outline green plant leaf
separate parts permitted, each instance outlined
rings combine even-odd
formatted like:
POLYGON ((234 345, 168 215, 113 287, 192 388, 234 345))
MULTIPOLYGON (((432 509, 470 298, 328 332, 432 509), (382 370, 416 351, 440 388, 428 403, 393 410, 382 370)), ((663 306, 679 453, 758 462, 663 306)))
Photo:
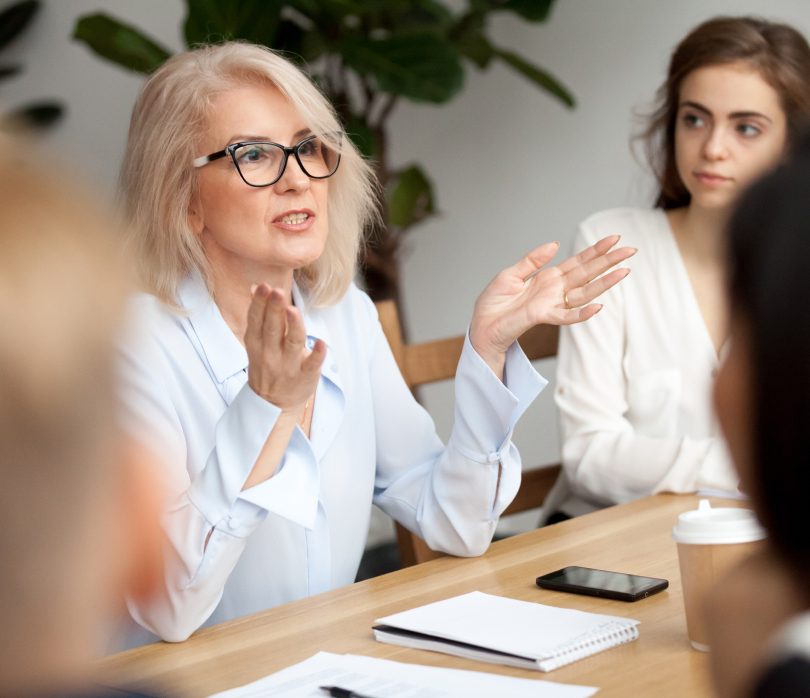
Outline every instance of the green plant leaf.
POLYGON ((495 49, 495 54, 509 65, 542 88, 557 98, 570 108, 575 108, 575 99, 571 93, 555 78, 546 71, 528 62, 517 54, 500 49, 495 49))
POLYGON ((433 188, 431 183, 419 166, 413 165, 399 173, 396 184, 391 195, 389 207, 389 220, 392 225, 405 228, 419 222, 429 215, 435 213, 435 206, 433 188))
POLYGON ((60 103, 50 101, 29 104, 2 116, 2 126, 8 130, 21 131, 41 130, 51 126, 61 119, 64 113, 64 108, 60 103))
POLYGON ((41 4, 36 0, 25 0, 10 6, 0 13, 0 51, 4 48, 23 32, 39 10, 41 4))
POLYGON ((485 24, 485 16, 482 12, 472 11, 461 18, 449 33, 449 38, 460 53, 475 63, 480 69, 485 69, 494 55, 494 49, 484 34, 485 24))
POLYGON ((353 115, 345 125, 345 131, 362 155, 368 158, 375 158, 378 152, 378 144, 373 130, 361 119, 353 115))
POLYGON ((346 64, 362 75, 373 75, 381 92, 404 96, 414 102, 424 102, 441 103, 449 100, 462 88, 464 75, 459 54, 447 40, 433 33, 423 32, 413 32, 379 40, 362 37, 352 37, 343 41, 340 48, 346 64))
POLYGON ((170 52, 144 35, 137 29, 121 22, 103 13, 81 16, 75 27, 73 38, 85 43, 98 55, 130 70, 149 75, 158 68, 171 56, 170 52))
POLYGON ((356 4, 356 14, 364 19, 365 25, 371 28, 380 28, 399 33, 411 31, 429 31, 444 34, 453 22, 453 14, 442 4, 433 0, 359 0, 356 4))
POLYGON ((263 45, 272 46, 281 20, 280 14, 284 3, 280 0, 188 0, 188 13, 184 27, 185 40, 189 46, 206 43, 217 43, 228 40, 244 40, 263 45))
POLYGON ((300 65, 302 62, 314 62, 323 54, 326 49, 323 37, 318 30, 308 31, 294 22, 284 20, 279 23, 276 35, 271 48, 287 53, 288 57, 300 65))
POLYGON ((554 4, 554 0, 489 0, 491 9, 508 10, 513 11, 528 21, 537 22, 543 22, 547 20, 550 15, 552 5, 554 4))

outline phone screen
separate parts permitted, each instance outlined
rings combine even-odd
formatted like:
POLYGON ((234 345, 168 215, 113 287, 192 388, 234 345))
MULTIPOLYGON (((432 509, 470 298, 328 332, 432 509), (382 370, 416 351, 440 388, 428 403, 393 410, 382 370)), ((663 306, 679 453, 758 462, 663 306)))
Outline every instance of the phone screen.
POLYGON ((572 566, 544 576, 538 579, 544 581, 551 582, 555 585, 570 585, 602 591, 609 591, 624 594, 635 594, 647 590, 651 587, 660 584, 663 580, 627 574, 572 566))

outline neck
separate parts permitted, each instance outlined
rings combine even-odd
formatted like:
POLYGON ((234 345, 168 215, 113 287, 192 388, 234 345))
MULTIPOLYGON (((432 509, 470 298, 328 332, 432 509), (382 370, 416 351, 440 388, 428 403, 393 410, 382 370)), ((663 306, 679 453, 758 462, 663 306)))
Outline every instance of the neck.
POLYGON ((728 210, 724 208, 719 209, 715 208, 709 209, 701 207, 693 203, 686 207, 675 211, 670 219, 676 225, 672 226, 682 249, 704 260, 720 263, 722 261, 724 246, 724 233, 729 214, 728 210))
POLYGON ((244 338, 247 327, 248 310, 252 299, 252 289, 255 285, 263 283, 282 292, 288 304, 292 304, 293 269, 255 264, 221 253, 220 249, 212 250, 206 248, 206 252, 212 272, 214 299, 222 316, 239 341, 244 344, 244 338))

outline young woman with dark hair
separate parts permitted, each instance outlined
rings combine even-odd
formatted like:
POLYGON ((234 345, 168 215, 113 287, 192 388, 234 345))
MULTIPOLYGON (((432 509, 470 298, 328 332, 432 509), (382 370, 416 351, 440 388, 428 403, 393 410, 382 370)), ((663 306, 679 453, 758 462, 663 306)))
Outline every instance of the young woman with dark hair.
POLYGON ((810 209, 807 204, 810 187, 810 139, 793 160, 750 190, 729 225, 729 287, 731 299, 731 346, 715 386, 716 411, 742 484, 768 533, 768 551, 737 568, 718 586, 709 604, 713 670, 721 697, 791 698, 810 695, 810 530, 807 499, 810 483, 810 306, 805 300, 810 290, 810 209))
POLYGON ((749 183, 778 164, 810 115, 810 48, 803 36, 791 27, 758 19, 719 17, 698 26, 675 48, 666 80, 659 92, 660 108, 652 115, 644 139, 660 187, 655 209, 615 209, 596 214, 583 223, 575 243, 575 252, 610 234, 621 235, 624 244, 640 249, 628 266, 634 270, 625 283, 609 292, 604 311, 591 323, 561 330, 556 399, 562 419, 564 475, 546 502, 552 521, 662 491, 687 492, 706 487, 734 491, 739 483, 711 410, 711 390, 727 338, 727 315, 724 300, 721 234, 735 200, 749 183))

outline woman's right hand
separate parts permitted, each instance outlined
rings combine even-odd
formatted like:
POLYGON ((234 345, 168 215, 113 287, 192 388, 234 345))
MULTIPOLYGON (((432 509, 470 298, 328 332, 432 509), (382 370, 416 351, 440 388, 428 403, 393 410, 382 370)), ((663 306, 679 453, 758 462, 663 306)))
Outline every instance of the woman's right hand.
POLYGON ((326 345, 321 339, 316 342, 311 352, 306 349, 306 333, 301 312, 295 306, 287 306, 283 294, 277 290, 272 290, 265 284, 259 284, 253 292, 251 304, 249 308, 245 344, 249 360, 248 384, 256 394, 287 413, 293 413, 298 416, 317 387, 322 363, 326 355, 326 345))

